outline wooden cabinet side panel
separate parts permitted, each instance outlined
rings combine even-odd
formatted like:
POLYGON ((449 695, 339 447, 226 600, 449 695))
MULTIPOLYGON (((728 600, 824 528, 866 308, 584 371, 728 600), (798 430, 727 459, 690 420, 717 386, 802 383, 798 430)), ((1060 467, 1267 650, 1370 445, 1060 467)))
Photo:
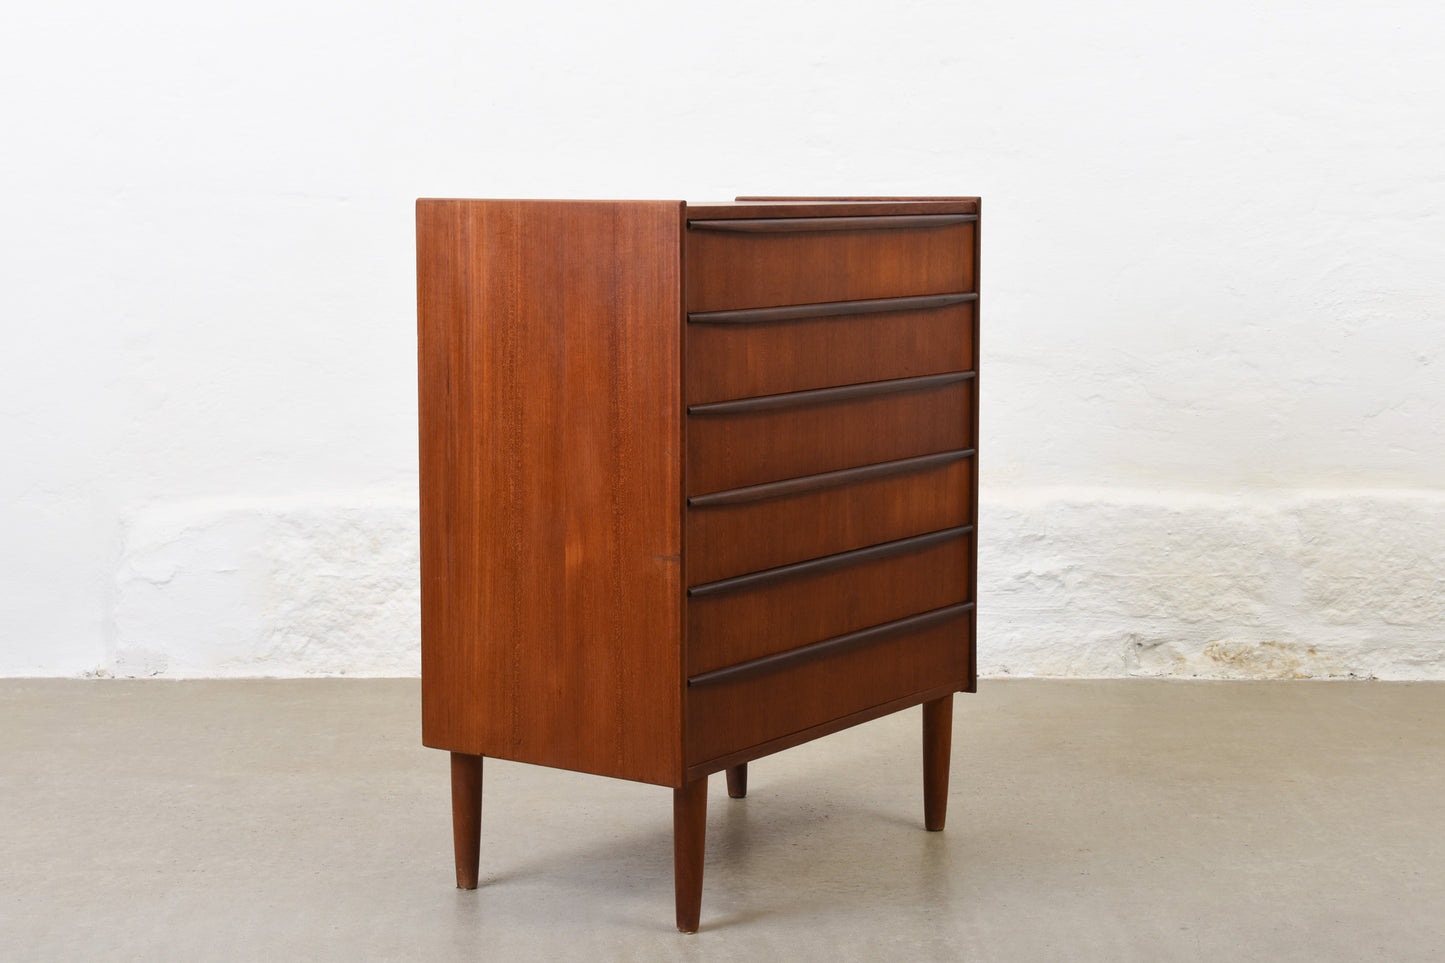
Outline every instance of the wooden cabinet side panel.
POLYGON ((418 209, 423 741, 430 746, 673 786, 681 785, 681 585, 680 203, 419 201, 418 209))

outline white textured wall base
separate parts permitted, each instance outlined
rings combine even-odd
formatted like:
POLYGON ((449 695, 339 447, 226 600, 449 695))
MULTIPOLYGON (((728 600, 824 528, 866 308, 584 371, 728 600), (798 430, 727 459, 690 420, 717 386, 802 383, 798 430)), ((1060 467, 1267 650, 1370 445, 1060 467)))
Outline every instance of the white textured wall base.
POLYGON ((1236 679, 1327 678, 1445 679, 1445 496, 1434 492, 1301 492, 1275 499, 1195 496, 1167 493, 1039 489, 984 498, 980 518, 979 655, 981 674, 994 675, 1115 677, 1133 675, 1236 679))
POLYGON ((419 541, 415 500, 378 499, 364 502, 194 502, 146 511, 128 521, 126 544, 118 575, 114 654, 110 671, 118 676, 413 676, 419 673, 419 541))
MULTIPOLYGON (((979 652, 981 674, 1010 676, 1445 679, 1445 496, 1433 493, 1299 493, 1273 500, 1164 493, 1038 489, 1005 493, 987 490, 981 506, 979 652)), ((145 511, 130 520, 118 578, 114 652, 108 671, 120 676, 409 676, 418 673, 419 605, 417 515, 414 500, 378 499, 366 502, 198 502, 145 511)))
POLYGON ((1343 494, 1268 503, 1275 489, 1445 489, 1444 70, 1445 4, 1424 2, 907 2, 739 3, 726 10, 675 3, 248 4, 75 2, 7 6, 0 43, 3 184, 0 416, 0 675, 414 672, 416 660, 413 542, 401 520, 417 488, 415 197, 727 198, 738 194, 981 194, 985 207, 982 278, 983 668, 992 673, 1336 672, 1439 677, 1429 564, 1442 557, 1435 501, 1343 494), (1234 491, 1240 501, 1128 500, 1119 487, 1234 491), (335 504, 238 503, 287 491, 331 495, 335 504), (354 492, 394 494, 396 505, 352 506, 354 492))

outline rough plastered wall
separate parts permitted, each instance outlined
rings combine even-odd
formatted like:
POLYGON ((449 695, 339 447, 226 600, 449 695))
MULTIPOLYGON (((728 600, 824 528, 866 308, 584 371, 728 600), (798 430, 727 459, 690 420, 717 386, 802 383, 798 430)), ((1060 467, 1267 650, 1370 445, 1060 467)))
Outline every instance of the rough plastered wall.
POLYGON ((413 199, 418 196, 655 197, 709 200, 741 193, 976 193, 985 197, 980 659, 985 674, 1445 678, 1445 360, 1445 128, 1437 50, 1445 8, 1424 2, 1008 3, 530 3, 114 4, 64 0, 13 10, 0 34, 0 173, 3 179, 0 400, 0 674, 405 675, 417 671, 413 199))

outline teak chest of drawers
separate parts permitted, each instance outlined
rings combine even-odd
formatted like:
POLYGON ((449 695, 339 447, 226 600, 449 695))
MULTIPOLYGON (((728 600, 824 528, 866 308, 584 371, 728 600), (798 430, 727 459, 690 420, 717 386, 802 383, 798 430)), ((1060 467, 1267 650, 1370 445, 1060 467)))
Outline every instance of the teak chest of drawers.
POLYGON ((485 755, 672 787, 678 928, 696 931, 701 897, 707 776, 725 769, 731 796, 744 796, 748 761, 910 706, 923 705, 925 825, 944 827, 953 692, 975 689, 974 646, 979 208, 978 198, 758 198, 729 203, 454 200, 418 201, 423 743, 451 752, 457 882, 477 886, 482 762, 485 755))

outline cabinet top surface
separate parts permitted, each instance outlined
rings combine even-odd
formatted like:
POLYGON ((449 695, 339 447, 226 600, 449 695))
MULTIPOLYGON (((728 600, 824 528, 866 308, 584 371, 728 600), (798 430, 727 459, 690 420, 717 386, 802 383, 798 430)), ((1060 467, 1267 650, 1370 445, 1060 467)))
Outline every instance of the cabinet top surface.
MULTIPOLYGON (((857 198, 787 197, 741 197, 733 201, 699 202, 669 201, 604 201, 600 203, 651 203, 676 205, 683 208, 686 219, 721 219, 771 217, 807 217, 938 214, 978 214, 979 197, 861 197, 857 198)), ((599 203, 593 200, 462 199, 422 198, 417 204, 443 203, 576 204, 599 203)))
POLYGON ((978 213, 980 200, 976 197, 858 198, 829 198, 741 197, 731 202, 703 202, 686 204, 686 214, 689 219, 715 218, 784 217, 806 217, 978 213))

